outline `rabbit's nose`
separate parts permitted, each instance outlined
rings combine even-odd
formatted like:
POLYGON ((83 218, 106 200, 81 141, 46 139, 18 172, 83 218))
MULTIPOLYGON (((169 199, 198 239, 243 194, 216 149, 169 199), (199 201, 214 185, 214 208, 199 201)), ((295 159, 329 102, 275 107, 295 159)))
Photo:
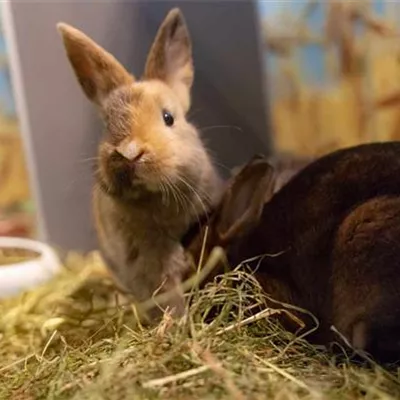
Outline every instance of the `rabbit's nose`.
POLYGON ((116 149, 115 149, 117 153, 127 160, 133 162, 139 161, 140 159, 144 154, 144 150, 139 148, 135 142, 131 141, 129 142, 120 144, 116 149))

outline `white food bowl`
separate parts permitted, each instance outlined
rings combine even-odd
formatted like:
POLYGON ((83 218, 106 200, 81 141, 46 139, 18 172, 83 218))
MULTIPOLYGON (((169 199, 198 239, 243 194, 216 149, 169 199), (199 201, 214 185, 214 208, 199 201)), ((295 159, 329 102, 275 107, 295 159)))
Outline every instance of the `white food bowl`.
POLYGON ((12 296, 24 291, 35 287, 49 280, 60 270, 61 264, 57 255, 51 247, 43 243, 32 240, 19 238, 7 237, 0 237, 0 251, 3 249, 18 249, 31 251, 37 253, 39 256, 31 260, 27 260, 12 264, 0 265, 0 298, 4 298, 12 296))

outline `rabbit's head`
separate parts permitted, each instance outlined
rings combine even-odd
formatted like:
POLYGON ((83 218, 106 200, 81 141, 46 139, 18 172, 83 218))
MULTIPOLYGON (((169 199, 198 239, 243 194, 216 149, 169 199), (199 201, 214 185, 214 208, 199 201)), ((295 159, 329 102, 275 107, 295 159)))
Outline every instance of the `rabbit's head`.
POLYGON ((222 247, 229 255, 229 249, 237 245, 241 238, 250 232, 260 222, 264 205, 273 195, 274 185, 274 170, 267 160, 262 156, 256 156, 233 176, 222 196, 220 203, 208 217, 208 224, 195 224, 183 239, 183 244, 197 265, 200 256, 207 257, 215 246, 222 247))
POLYGON ((59 23, 58 28, 62 35, 67 55, 79 82, 86 96, 97 105, 105 123, 106 133, 99 150, 99 182, 109 193, 134 194, 141 191, 152 192, 164 191, 172 186, 193 185, 212 168, 206 151, 195 128, 185 118, 190 106, 190 92, 194 75, 192 57, 191 42, 184 18, 178 9, 172 9, 160 27, 147 59, 143 78, 139 80, 132 75, 109 53, 80 31, 64 23, 59 23))

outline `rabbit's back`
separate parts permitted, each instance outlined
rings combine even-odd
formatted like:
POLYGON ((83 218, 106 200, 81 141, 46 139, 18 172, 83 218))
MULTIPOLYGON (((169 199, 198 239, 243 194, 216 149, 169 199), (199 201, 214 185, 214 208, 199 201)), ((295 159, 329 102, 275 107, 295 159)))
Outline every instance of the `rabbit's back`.
MULTIPOLYGON (((358 205, 377 196, 391 195, 395 196, 400 195, 400 142, 368 144, 337 151, 321 158, 306 167, 283 187, 264 207, 261 221, 240 243, 232 253, 232 261, 236 262, 266 253, 293 253, 297 258, 300 253, 309 252, 317 256, 319 252, 332 247, 334 233, 347 214, 358 205), (313 249, 315 241, 319 242, 318 249, 313 249)), ((273 257, 278 261, 280 257, 273 257)))
MULTIPOLYGON (((291 302, 312 312, 322 322, 320 336, 324 342, 330 336, 330 326, 334 325, 348 337, 357 335, 357 321, 366 321, 365 340, 372 344, 374 340, 371 331, 383 329, 386 333, 396 328, 392 321, 399 303, 400 297, 397 293, 400 269, 400 142, 364 145, 331 153, 308 166, 283 187, 264 207, 261 222, 230 251, 232 265, 259 255, 271 254, 264 258, 256 273, 264 287, 279 300, 291 302), (268 279, 279 280, 285 290, 270 291, 268 279), (382 323, 376 321, 380 312, 382 316, 382 323), (386 307, 390 307, 386 314, 381 312, 386 307)), ((382 331, 374 337, 383 337, 382 331)), ((397 345, 393 341, 392 348, 397 345)))
POLYGON ((337 232, 332 257, 332 275, 331 279, 332 293, 332 324, 351 341, 353 345, 371 352, 377 358, 384 361, 400 360, 400 196, 383 196, 374 198, 360 205, 346 217, 337 232))

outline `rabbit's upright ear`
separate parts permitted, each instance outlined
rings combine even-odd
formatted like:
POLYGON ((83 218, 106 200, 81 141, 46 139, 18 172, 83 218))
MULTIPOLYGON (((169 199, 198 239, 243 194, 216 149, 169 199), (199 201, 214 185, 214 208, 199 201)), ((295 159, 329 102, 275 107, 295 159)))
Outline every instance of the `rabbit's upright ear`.
POLYGON ((176 8, 169 12, 159 29, 147 59, 144 75, 145 79, 157 79, 162 81, 169 85, 177 95, 185 111, 189 110, 190 104, 190 90, 193 82, 194 72, 192 56, 192 49, 190 36, 183 16, 180 10, 176 8))
POLYGON ((121 64, 109 53, 98 45, 91 39, 79 30, 71 26, 64 23, 58 23, 57 27, 62 36, 67 55, 77 78, 86 96, 92 101, 100 105, 105 98, 114 90, 120 87, 131 84, 134 80, 133 76, 129 74, 121 64))
POLYGON ((263 156, 255 156, 252 160, 237 173, 234 177, 231 185, 223 197, 219 214, 217 221, 217 231, 219 238, 222 242, 226 243, 235 238, 244 234, 256 224, 260 219, 265 202, 273 195, 274 183, 274 172, 273 168, 263 156))

